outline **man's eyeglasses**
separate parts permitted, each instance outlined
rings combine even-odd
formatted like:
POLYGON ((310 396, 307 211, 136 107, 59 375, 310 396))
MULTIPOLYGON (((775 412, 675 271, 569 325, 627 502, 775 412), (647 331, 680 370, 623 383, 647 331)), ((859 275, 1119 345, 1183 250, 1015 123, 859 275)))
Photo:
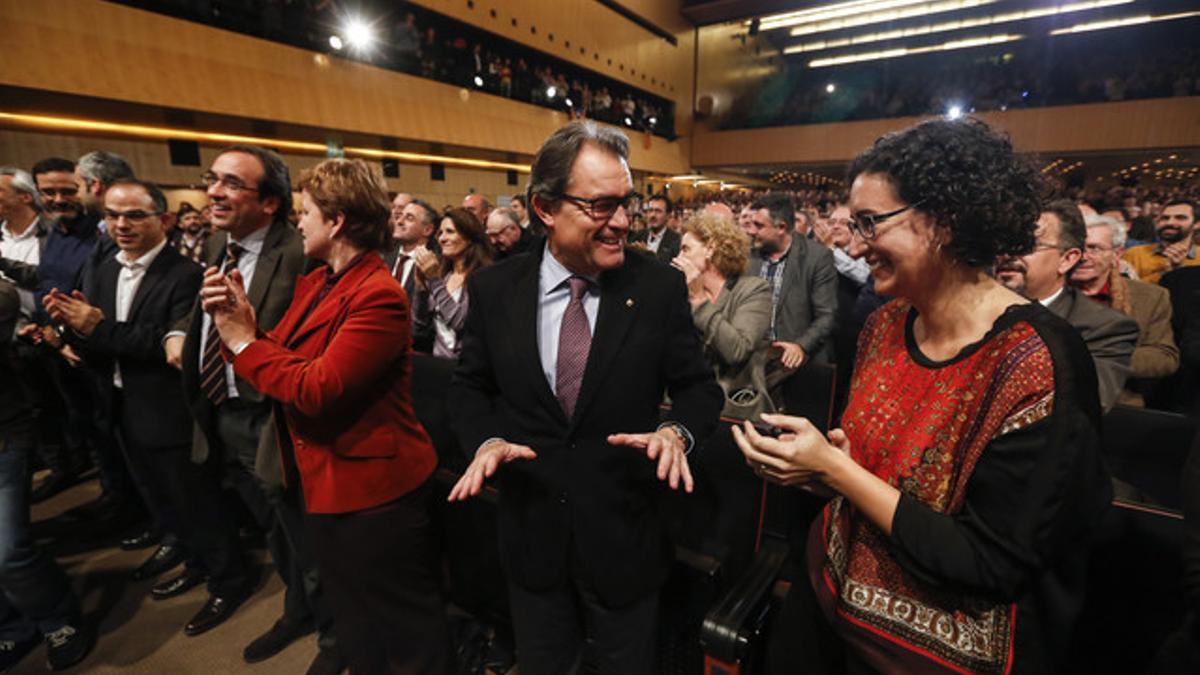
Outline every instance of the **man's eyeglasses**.
POLYGON ((631 205, 639 196, 635 191, 621 197, 605 196, 588 199, 560 192, 556 197, 573 203, 596 222, 606 223, 615 215, 618 209, 624 208, 628 214, 631 205))
POLYGON ((127 222, 134 224, 140 224, 151 218, 161 215, 161 212, 150 212, 139 210, 135 210, 122 212, 105 209, 103 216, 106 223, 113 225, 117 224, 123 216, 127 222))
POLYGON ((220 176, 213 172, 209 171, 201 175, 201 180, 208 189, 219 184, 228 190, 238 192, 258 192, 258 188, 249 186, 239 178, 227 175, 220 176))
POLYGON ((922 203, 917 202, 892 211, 879 214, 855 214, 849 225, 853 233, 865 240, 871 240, 875 238, 879 224, 918 206, 922 203))

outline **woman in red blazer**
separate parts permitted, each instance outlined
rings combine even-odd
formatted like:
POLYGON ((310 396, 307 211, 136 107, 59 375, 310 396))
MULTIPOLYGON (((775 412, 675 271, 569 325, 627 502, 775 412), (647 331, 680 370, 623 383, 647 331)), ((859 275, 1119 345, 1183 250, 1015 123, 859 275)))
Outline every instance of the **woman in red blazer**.
POLYGON ((298 476, 305 511, 324 590, 337 627, 339 643, 353 673, 444 673, 448 667, 448 642, 428 515, 428 481, 437 463, 435 452, 411 405, 410 316, 407 298, 376 252, 387 243, 389 206, 383 179, 360 160, 333 159, 323 162, 301 175, 302 205, 299 222, 306 256, 329 264, 298 280, 292 305, 271 333, 259 332, 237 271, 227 277, 211 269, 202 292, 204 310, 210 312, 237 375, 277 403, 275 421, 286 420, 280 434, 286 480, 293 486, 298 476))

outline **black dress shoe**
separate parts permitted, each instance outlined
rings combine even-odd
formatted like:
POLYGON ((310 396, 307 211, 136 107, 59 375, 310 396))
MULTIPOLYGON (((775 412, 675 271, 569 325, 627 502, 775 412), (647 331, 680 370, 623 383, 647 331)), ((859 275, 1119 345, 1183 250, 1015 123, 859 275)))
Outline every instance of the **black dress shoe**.
POLYGON ((72 485, 77 477, 60 470, 51 470, 36 487, 33 488, 30 493, 30 501, 35 504, 46 500, 56 495, 72 485))
POLYGON ((321 648, 306 672, 306 675, 340 675, 346 669, 346 665, 344 661, 336 651, 325 648, 321 648))
POLYGON ((153 586, 150 592, 154 600, 163 600, 181 595, 206 581, 208 576, 202 571, 192 568, 185 568, 181 574, 153 586))
POLYGON ((184 633, 189 636, 197 636, 214 628, 228 619, 246 598, 245 594, 226 596, 226 597, 211 596, 201 609, 184 628, 184 633))
POLYGON ((143 530, 130 537, 121 540, 119 545, 122 550, 131 551, 145 549, 151 546, 158 544, 161 538, 159 535, 149 530, 143 530))
POLYGON ((244 649, 243 658, 246 663, 257 663, 270 658, 282 651, 293 642, 315 631, 315 627, 311 621, 295 621, 285 616, 278 620, 274 624, 267 632, 255 639, 244 649))
POLYGON ((161 546, 132 573, 132 580, 139 581, 157 576, 175 567, 184 561, 185 557, 182 550, 179 546, 166 544, 161 546))
POLYGON ((47 665, 50 670, 57 671, 66 669, 77 664, 85 658, 95 645, 95 632, 88 626, 80 622, 75 625, 67 625, 55 631, 45 635, 47 646, 47 665))

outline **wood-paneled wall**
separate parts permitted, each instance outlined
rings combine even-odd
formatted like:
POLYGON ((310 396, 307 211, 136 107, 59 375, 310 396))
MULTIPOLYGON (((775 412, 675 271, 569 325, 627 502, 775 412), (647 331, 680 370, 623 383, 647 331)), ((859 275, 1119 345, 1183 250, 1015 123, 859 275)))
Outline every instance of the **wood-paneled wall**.
MULTIPOLYGON (((1055 107, 980 114, 981 118, 1010 134, 1017 149, 1023 152, 1042 153, 1108 151, 1153 148, 1179 148, 1200 146, 1200 97, 1173 98, 1055 107)), ((693 138, 693 163, 697 168, 771 164, 840 162, 850 160, 884 133, 905 128, 918 122, 921 118, 898 118, 894 119, 702 133, 698 131, 693 138)))
MULTIPOLYGON (((97 0, 0 0, 0 36, 4 43, 5 65, 0 70, 1 84, 398 138, 532 155, 548 135, 567 121, 563 113, 377 68, 97 0)), ((642 170, 669 173, 687 171, 688 143, 639 138, 632 143, 631 165, 642 170)))

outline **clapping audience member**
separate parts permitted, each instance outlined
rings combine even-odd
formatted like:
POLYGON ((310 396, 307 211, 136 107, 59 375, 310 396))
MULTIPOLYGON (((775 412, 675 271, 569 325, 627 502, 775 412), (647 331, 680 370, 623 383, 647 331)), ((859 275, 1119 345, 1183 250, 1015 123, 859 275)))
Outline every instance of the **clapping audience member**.
POLYGON ((466 287, 467 278, 474 272, 492 262, 492 248, 485 230, 471 211, 464 208, 452 208, 447 211, 440 223, 437 238, 441 252, 441 259, 428 251, 417 252, 415 259, 426 292, 418 295, 419 308, 414 312, 416 323, 432 325, 434 337, 432 355, 455 360, 461 348, 461 335, 466 319, 470 300, 466 287))
POLYGON ((1156 217, 1155 226, 1159 242, 1130 248, 1124 253, 1124 258, 1132 267, 1141 281, 1156 285, 1163 274, 1179 268, 1200 265, 1200 259, 1194 239, 1197 220, 1197 204, 1187 200, 1177 199, 1166 203, 1156 217))
POLYGON ((25 379, 13 367, 12 338, 21 303, 16 286, 10 281, 0 278, 0 383, 0 460, 0 572, 0 671, 6 672, 43 641, 47 644, 47 663, 51 670, 62 670, 83 660, 92 648, 95 631, 81 619, 79 604, 68 580, 53 558, 36 546, 29 528, 28 462, 35 448, 34 414, 31 396, 24 386, 25 379))
POLYGON ((995 282, 988 273, 998 254, 1020 255, 1035 245, 1033 224, 1039 210, 1038 171, 1017 157, 1009 142, 975 119, 931 121, 882 138, 852 163, 850 205, 856 221, 853 251, 871 261, 879 292, 900 296, 869 319, 842 427, 824 436, 806 419, 765 415, 765 421, 784 429, 779 439, 761 435, 748 423, 734 432, 748 463, 768 481, 832 492, 834 496, 810 527, 807 572, 791 588, 768 646, 768 673, 901 672, 1062 672, 1069 669, 1072 629, 1083 601, 1090 538, 1110 500, 1112 490, 1099 452, 1100 408, 1090 359, 1077 333, 1067 323, 995 282))
POLYGON ((377 252, 388 243, 388 202, 383 178, 361 160, 331 159, 302 173, 300 226, 306 256, 327 264, 298 280, 292 304, 272 332, 259 328, 239 271, 208 270, 202 295, 203 309, 210 312, 237 376, 275 402, 275 415, 287 428, 281 438, 286 484, 302 488, 303 499, 294 491, 287 494, 305 513, 304 521, 321 574, 323 591, 337 625, 339 648, 354 673, 445 673, 449 666, 448 640, 429 517, 429 481, 437 462, 434 450, 411 405, 410 315, 407 299, 377 252))
POLYGON ((705 356, 713 368, 717 382, 726 395, 722 415, 739 419, 757 419, 762 412, 773 412, 766 384, 764 369, 770 344, 769 333, 772 303, 770 286, 764 279, 746 275, 750 251, 750 239, 730 218, 704 211, 684 223, 680 254, 671 263, 685 275, 693 320, 700 334, 705 356))
POLYGON ((420 273, 416 261, 420 254, 438 250, 433 235, 438 223, 438 212, 424 200, 412 200, 404 206, 397 218, 394 201, 391 220, 393 244, 397 247, 392 255, 384 256, 393 276, 401 285, 409 299, 410 307, 414 314, 412 337, 414 350, 424 353, 431 353, 434 342, 434 332, 432 322, 418 321, 416 313, 426 304, 419 302, 419 296, 427 291, 419 281, 420 273))
POLYGON ((1085 296, 1135 319, 1139 328, 1138 339, 1131 358, 1131 381, 1118 399, 1119 403, 1141 407, 1145 404, 1141 390, 1156 380, 1170 376, 1180 367, 1180 353, 1173 335, 1171 298, 1169 292, 1163 287, 1123 277, 1118 271, 1126 233, 1123 221, 1102 215, 1085 217, 1087 236, 1084 256, 1071 274, 1071 283, 1085 296))

